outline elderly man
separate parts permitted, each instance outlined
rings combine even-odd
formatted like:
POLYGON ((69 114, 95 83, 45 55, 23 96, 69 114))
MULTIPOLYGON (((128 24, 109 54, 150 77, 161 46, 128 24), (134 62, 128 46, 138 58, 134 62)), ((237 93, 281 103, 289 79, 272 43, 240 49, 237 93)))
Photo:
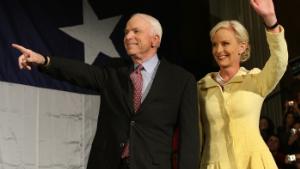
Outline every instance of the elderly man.
POLYGON ((93 142, 88 164, 88 169, 152 169, 156 168, 165 169, 172 169, 172 137, 174 133, 174 129, 178 127, 180 131, 179 140, 178 168, 185 169, 197 169, 199 166, 199 136, 196 83, 194 77, 189 73, 183 69, 166 61, 165 59, 159 59, 157 52, 161 42, 162 32, 162 28, 158 20, 149 15, 139 13, 133 15, 126 24, 124 40, 124 45, 126 50, 132 61, 131 63, 126 63, 111 67, 107 66, 94 66, 71 60, 53 57, 44 56, 22 46, 15 44, 11 45, 20 51, 19 64, 20 68, 30 70, 32 65, 38 65, 40 71, 56 78, 68 81, 79 86, 95 90, 101 95, 101 106, 96 134, 93 142))

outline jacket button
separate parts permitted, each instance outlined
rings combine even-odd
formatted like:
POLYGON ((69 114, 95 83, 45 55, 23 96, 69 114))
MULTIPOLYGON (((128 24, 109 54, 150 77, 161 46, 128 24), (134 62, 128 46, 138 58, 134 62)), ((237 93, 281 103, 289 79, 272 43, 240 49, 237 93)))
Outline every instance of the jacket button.
POLYGON ((122 142, 121 144, 120 142, 120 146, 122 149, 125 145, 126 144, 122 142))
POLYGON ((130 124, 131 126, 135 126, 135 121, 131 121, 130 124))

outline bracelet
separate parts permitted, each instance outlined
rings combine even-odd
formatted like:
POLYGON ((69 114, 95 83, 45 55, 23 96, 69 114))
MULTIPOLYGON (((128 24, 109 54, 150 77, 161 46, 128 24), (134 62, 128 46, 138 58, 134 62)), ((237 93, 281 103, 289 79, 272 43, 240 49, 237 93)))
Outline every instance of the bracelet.
POLYGON ((43 55, 43 56, 45 60, 43 64, 41 65, 46 66, 47 66, 49 61, 48 57, 43 55))
POLYGON ((264 23, 265 26, 267 30, 271 30, 275 28, 280 24, 276 21, 275 24, 274 24, 270 26, 269 26, 264 23))

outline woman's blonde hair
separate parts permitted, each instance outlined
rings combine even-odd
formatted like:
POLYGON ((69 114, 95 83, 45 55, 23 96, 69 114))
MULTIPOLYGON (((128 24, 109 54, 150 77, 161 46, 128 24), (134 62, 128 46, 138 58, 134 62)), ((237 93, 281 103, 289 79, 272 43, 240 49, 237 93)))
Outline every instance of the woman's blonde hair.
POLYGON ((244 62, 248 60, 250 57, 250 51, 249 36, 248 32, 244 26, 239 22, 235 20, 229 20, 225 21, 222 21, 218 23, 212 28, 210 32, 210 36, 211 40, 217 31, 222 28, 231 29, 234 31, 235 35, 235 36, 240 43, 244 43, 246 44, 246 48, 244 52, 242 53, 241 54, 240 62, 244 62))

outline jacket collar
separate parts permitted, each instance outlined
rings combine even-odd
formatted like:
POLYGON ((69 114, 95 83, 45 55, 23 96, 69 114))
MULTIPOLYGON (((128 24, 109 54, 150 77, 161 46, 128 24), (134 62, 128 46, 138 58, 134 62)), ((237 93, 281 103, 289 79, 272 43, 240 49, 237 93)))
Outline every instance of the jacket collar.
MULTIPOLYGON (((210 73, 209 73, 203 78, 197 82, 201 89, 205 89, 213 87, 216 87, 220 85, 216 82, 215 78, 217 74, 217 72, 212 72, 210 73)), ((243 80, 245 75, 249 73, 249 71, 243 67, 240 67, 239 71, 235 74, 233 78, 228 81, 227 84, 234 83, 241 83, 243 80)))

